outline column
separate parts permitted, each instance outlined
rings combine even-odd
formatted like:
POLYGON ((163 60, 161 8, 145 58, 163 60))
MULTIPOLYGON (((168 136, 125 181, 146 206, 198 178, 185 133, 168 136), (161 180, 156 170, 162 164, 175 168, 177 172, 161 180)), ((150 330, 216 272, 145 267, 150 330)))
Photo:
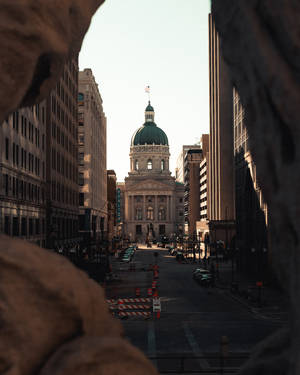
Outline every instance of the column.
POLYGON ((147 220, 146 219, 146 197, 147 196, 143 195, 143 221, 147 220))
POLYGON ((166 217, 168 222, 170 219, 170 206, 169 201, 169 197, 167 194, 166 198, 167 204, 167 216, 166 217))
POLYGON ((154 197, 154 221, 157 221, 158 219, 158 198, 156 194, 154 197))

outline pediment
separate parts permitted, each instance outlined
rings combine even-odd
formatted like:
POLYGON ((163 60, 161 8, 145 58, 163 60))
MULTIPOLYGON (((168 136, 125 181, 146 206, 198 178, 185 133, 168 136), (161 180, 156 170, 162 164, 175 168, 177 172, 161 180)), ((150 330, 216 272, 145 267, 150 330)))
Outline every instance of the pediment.
POLYGON ((164 183, 160 181, 157 181, 153 179, 146 179, 148 180, 140 181, 135 184, 131 182, 130 186, 128 186, 126 190, 129 192, 146 191, 159 191, 163 192, 170 191, 174 190, 174 185, 172 184, 164 183))

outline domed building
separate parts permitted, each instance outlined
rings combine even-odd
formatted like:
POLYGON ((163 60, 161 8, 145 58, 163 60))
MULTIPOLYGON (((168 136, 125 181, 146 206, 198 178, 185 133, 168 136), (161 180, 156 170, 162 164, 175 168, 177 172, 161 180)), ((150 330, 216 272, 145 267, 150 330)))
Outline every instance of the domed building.
POLYGON ((183 184, 176 182, 169 169, 169 156, 170 158, 168 138, 164 131, 155 124, 154 119, 155 112, 149 101, 145 111, 145 123, 132 135, 130 150, 130 171, 125 179, 124 196, 125 201, 124 224, 124 232, 131 240, 142 241, 154 239, 159 240, 164 236, 169 237, 182 233, 184 222, 184 204, 183 200, 184 190, 183 184))

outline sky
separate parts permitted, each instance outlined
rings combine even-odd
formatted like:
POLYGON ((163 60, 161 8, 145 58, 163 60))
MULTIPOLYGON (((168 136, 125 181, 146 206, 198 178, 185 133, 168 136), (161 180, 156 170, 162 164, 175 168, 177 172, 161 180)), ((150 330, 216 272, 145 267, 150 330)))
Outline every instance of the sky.
POLYGON ((98 84, 107 120, 107 169, 115 169, 118 181, 123 181, 128 174, 130 143, 133 134, 144 122, 144 112, 148 102, 148 95, 144 88, 149 85, 151 103, 155 111, 155 123, 167 133, 170 147, 170 171, 174 174, 177 159, 183 144, 194 144, 199 141, 201 134, 208 133, 209 129, 208 21, 208 14, 210 10, 210 0, 106 0, 93 17, 91 25, 85 37, 79 57, 79 69, 91 68, 98 84))

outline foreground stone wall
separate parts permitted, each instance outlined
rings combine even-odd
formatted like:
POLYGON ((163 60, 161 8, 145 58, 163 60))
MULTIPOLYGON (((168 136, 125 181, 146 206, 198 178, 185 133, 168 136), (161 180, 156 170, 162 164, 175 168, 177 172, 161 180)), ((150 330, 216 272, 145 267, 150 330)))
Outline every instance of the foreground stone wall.
POLYGON ((0 236, 0 370, 0 374, 15 375, 29 375, 33 374, 50 375, 67 375, 126 374, 130 375, 139 373, 156 375, 156 371, 152 365, 139 350, 135 348, 122 338, 123 332, 119 321, 113 318, 108 309, 102 288, 81 271, 74 267, 66 258, 47 251, 27 242, 5 236, 0 236))
POLYGON ((299 239, 300 217, 300 156, 298 144, 300 140, 300 118, 299 114, 300 94, 299 78, 300 74, 300 1, 288 0, 212 0, 212 10, 216 25, 222 41, 221 47, 224 58, 229 66, 233 81, 239 92, 246 114, 245 121, 250 140, 251 153, 257 166, 257 178, 270 212, 270 227, 272 246, 272 259, 280 282, 290 296, 291 304, 291 318, 287 330, 283 330, 267 340, 258 347, 254 357, 242 373, 247 374, 300 374, 299 348, 300 332, 300 249, 299 239))
POLYGON ((50 89, 54 87, 64 63, 68 57, 77 55, 80 49, 83 38, 89 26, 92 15, 105 0, 0 0, 1 11, 0 17, 0 123, 13 110, 22 106, 27 106, 39 101, 47 95, 50 89))
MULTIPOLYGON (((74 267, 64 258, 48 252, 32 244, 4 236, 0 237, 0 373, 10 375, 30 375, 35 374, 50 375, 143 374, 157 374, 155 369, 142 353, 122 338, 123 333, 119 322, 113 319, 108 310, 101 287, 91 280, 83 273, 74 267)), ((38 102, 47 95, 54 86, 65 61, 74 56, 78 55, 84 35, 88 28, 92 15, 105 0, 0 0, 0 124, 12 110, 38 102)))

